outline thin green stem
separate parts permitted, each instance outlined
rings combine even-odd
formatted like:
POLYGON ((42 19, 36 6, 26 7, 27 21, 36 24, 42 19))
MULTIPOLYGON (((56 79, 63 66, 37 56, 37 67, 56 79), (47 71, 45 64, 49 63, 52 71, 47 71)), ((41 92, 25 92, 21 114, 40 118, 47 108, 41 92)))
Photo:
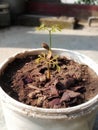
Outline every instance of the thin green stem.
POLYGON ((50 74, 51 76, 50 71, 50 65, 51 64, 47 63, 48 70, 47 74, 47 78, 50 79, 51 78, 50 74))
POLYGON ((49 30, 49 40, 50 44, 49 47, 51 51, 52 45, 52 41, 51 34, 51 30, 49 30))

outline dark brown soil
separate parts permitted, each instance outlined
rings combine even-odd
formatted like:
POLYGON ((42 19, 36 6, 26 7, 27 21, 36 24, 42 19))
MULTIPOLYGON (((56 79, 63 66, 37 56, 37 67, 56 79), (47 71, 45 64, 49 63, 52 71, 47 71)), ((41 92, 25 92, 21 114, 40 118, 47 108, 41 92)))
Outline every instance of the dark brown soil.
POLYGON ((58 59, 58 63, 60 67, 60 72, 57 71, 56 67, 52 67, 50 68, 51 72, 51 79, 47 79, 46 76, 47 71, 48 71, 44 61, 39 64, 36 63, 35 60, 37 57, 37 55, 34 56, 28 56, 22 59, 16 59, 11 63, 8 66, 4 71, 4 72, 5 73, 0 76, 0 84, 5 91, 12 97, 17 100, 26 104, 39 107, 48 108, 63 108, 75 106, 85 102, 89 100, 93 97, 98 93, 98 78, 94 72, 86 65, 84 65, 77 63, 72 60, 70 60, 65 57, 59 57, 58 59))

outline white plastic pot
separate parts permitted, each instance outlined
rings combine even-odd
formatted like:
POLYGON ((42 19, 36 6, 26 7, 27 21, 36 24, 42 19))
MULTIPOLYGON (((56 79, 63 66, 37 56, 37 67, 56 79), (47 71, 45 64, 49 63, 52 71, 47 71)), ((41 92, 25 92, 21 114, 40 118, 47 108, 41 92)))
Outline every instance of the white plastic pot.
MULTIPOLYGON (((4 92, 2 88, 0 88, 0 95, 3 107, 3 110, 7 126, 8 130, 92 130, 98 106, 98 95, 97 95, 89 101, 87 101, 87 102, 77 106, 69 108, 53 109, 48 109, 35 107, 27 105, 24 104, 17 101, 12 98, 6 93, 4 92)), ((96 72, 98 76, 98 65, 93 61, 89 58, 79 53, 63 49, 53 49, 53 52, 59 55, 65 55, 71 58, 80 63, 82 63, 86 64, 96 72)), ((14 60, 14 58, 18 57, 22 57, 25 55, 31 54, 38 54, 43 51, 41 50, 43 49, 35 49, 35 50, 23 52, 9 59, 4 63, 1 66, 0 74, 1 74, 8 64, 14 60)))

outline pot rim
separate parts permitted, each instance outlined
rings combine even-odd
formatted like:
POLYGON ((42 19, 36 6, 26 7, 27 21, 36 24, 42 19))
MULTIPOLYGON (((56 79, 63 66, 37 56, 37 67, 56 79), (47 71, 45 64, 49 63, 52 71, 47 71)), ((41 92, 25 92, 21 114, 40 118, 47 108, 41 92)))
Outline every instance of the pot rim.
MULTIPOLYGON (((5 106, 10 107, 15 111, 19 113, 22 113, 27 115, 30 116, 41 118, 55 119, 68 118, 70 119, 85 115, 90 113, 95 110, 98 106, 98 95, 97 95, 88 101, 79 105, 73 107, 67 108, 61 108, 57 109, 49 108, 41 108, 37 107, 24 104, 16 100, 11 97, 0 87, 0 92, 1 98, 4 104, 8 104, 5 106)), ((59 51, 67 53, 69 52, 71 53, 79 56, 79 58, 81 57, 87 59, 94 65, 92 66, 96 68, 94 70, 98 76, 98 65, 91 59, 83 54, 81 54, 78 52, 70 50, 65 49, 53 48, 51 49, 54 51, 59 51)), ((16 57, 20 54, 22 54, 30 52, 35 52, 45 50, 41 48, 36 48, 38 49, 30 49, 22 51, 21 51, 17 53, 13 56, 10 58, 9 58, 4 62, 0 65, 0 66, 1 71, 3 67, 10 59, 14 59, 14 57, 16 57)))

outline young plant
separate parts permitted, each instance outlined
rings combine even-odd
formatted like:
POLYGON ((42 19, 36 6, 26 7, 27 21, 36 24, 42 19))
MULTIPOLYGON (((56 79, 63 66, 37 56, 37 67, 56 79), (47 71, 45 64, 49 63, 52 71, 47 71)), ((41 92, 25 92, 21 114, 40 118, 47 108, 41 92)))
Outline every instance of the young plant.
POLYGON ((49 47, 50 51, 52 47, 52 32, 61 31, 61 29, 58 25, 54 25, 49 28, 50 27, 47 27, 43 24, 42 24, 36 29, 40 31, 41 30, 47 30, 49 34, 49 47))
POLYGON ((49 78, 50 80, 51 76, 50 68, 53 67, 54 68, 55 66, 58 72, 60 71, 60 68, 58 64, 58 59, 57 61, 58 57, 57 55, 53 56, 51 46, 52 48, 52 37, 51 39, 52 35, 52 32, 56 32, 57 30, 60 31, 61 31, 60 27, 56 25, 55 25, 50 28, 46 27, 43 23, 41 26, 36 29, 39 30, 47 30, 49 33, 49 47, 48 44, 44 43, 42 45, 43 48, 47 50, 47 53, 43 53, 40 55, 38 57, 36 61, 38 63, 42 62, 43 61, 46 63, 48 71, 47 70, 47 75, 46 76, 48 80, 49 78))

